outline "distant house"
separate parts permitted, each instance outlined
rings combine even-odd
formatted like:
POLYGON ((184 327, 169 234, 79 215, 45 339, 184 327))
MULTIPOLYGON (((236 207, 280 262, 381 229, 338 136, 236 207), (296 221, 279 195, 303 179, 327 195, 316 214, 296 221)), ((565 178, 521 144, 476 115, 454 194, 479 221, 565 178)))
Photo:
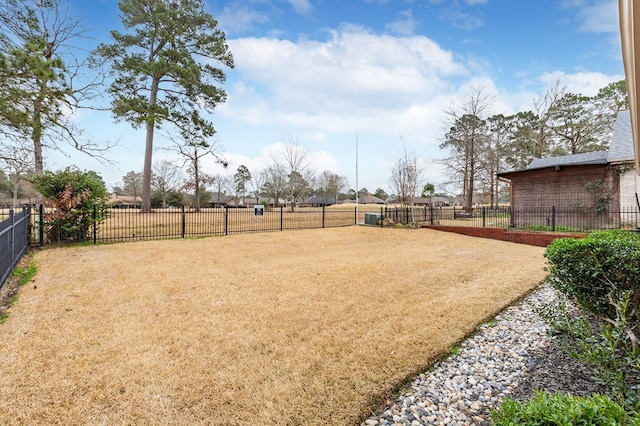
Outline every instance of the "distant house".
POLYGON ((512 211, 536 208, 579 208, 585 211, 592 211, 599 216, 608 211, 614 224, 620 219, 613 217, 621 211, 637 209, 636 192, 638 178, 634 168, 634 154, 629 111, 622 111, 618 115, 610 144, 609 150, 554 157, 535 159, 523 170, 511 171, 499 173, 498 177, 510 182, 511 204, 512 211))
MULTIPOLYGON (((435 196, 431 197, 413 197, 413 206, 431 206, 436 207, 449 206, 451 203, 451 199, 447 197, 435 196)), ((390 199, 385 203, 393 205, 403 204, 396 198, 390 199)))
POLYGON ((385 201, 381 199, 380 198, 370 194, 368 194, 365 196, 359 197, 358 202, 361 204, 385 204, 385 201))
POLYGON ((212 194, 209 200, 208 206, 211 208, 221 208, 225 207, 231 200, 233 198, 229 196, 221 193, 215 193, 213 194, 212 194))
POLYGON ((137 208, 141 208, 142 200, 137 197, 121 195, 111 194, 107 202, 107 204, 114 208, 120 208, 124 209, 131 208, 129 209, 137 208))
POLYGON ((452 198, 448 197, 440 196, 433 196, 435 197, 431 197, 431 201, 434 207, 439 207, 450 206, 452 203, 452 198))
MULTIPOLYGON (((209 207, 214 208, 223 208, 227 207, 232 208, 249 208, 256 204, 262 204, 271 207, 275 206, 274 198, 260 197, 256 201, 256 197, 234 197, 224 194, 214 193, 209 200, 209 207)), ((284 205, 284 203, 281 199, 278 205, 284 205)))
POLYGON ((332 205, 337 203, 335 197, 312 196, 310 196, 302 202, 303 206, 312 207, 319 207, 332 205))

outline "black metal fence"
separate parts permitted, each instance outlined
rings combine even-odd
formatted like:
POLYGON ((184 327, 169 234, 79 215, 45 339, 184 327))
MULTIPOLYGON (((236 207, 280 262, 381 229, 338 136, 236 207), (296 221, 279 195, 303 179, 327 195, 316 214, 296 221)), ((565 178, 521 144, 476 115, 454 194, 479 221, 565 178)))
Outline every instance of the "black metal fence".
POLYGON ((30 208, 24 207, 21 211, 15 212, 12 208, 9 212, 8 218, 0 222, 0 288, 3 285, 17 263, 25 252, 29 244, 30 208))
POLYGON ((615 229, 638 229, 640 225, 640 210, 636 207, 631 207, 619 209, 608 208, 602 211, 581 207, 522 208, 512 209, 508 207, 491 208, 487 207, 466 208, 454 207, 422 207, 386 208, 380 213, 389 221, 402 224, 419 223, 426 223, 434 225, 449 226, 490 227, 536 231, 589 232, 594 230, 615 229))
POLYGON ((141 240, 220 236, 245 233, 258 233, 300 229, 324 228, 350 226, 360 223, 375 225, 418 224, 424 223, 445 226, 489 227, 541 231, 586 232, 601 229, 637 229, 640 225, 640 212, 636 207, 617 210, 610 208, 599 212, 581 207, 561 208, 532 208, 522 209, 478 207, 474 208, 446 207, 385 207, 361 206, 359 211, 358 207, 332 208, 298 208, 282 207, 261 209, 245 208, 203 208, 198 212, 183 208, 157 209, 149 213, 143 213, 138 209, 111 208, 102 212, 94 212, 92 219, 99 219, 96 226, 91 225, 83 234, 65 238, 47 232, 47 211, 40 207, 38 213, 33 215, 33 241, 42 245, 55 242, 84 241, 103 243, 141 240))
POLYGON ((144 240, 220 236, 235 234, 271 232, 298 229, 307 229, 351 226, 357 223, 357 210, 350 208, 341 209, 313 208, 298 208, 282 207, 261 209, 247 208, 203 208, 198 212, 184 208, 156 209, 149 213, 143 213, 138 209, 129 209, 111 208, 106 211, 94 211, 91 222, 96 222, 97 226, 91 225, 84 233, 64 237, 48 232, 46 222, 49 213, 41 207, 34 221, 34 241, 42 245, 50 243, 77 241, 91 241, 95 244, 101 243, 144 240))

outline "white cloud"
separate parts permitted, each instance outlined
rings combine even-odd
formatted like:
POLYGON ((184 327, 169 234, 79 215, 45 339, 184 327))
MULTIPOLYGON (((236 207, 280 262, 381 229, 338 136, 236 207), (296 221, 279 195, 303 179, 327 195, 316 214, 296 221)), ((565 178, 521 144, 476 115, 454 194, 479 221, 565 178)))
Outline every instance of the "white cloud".
POLYGON ((300 40, 296 42, 264 38, 245 38, 229 40, 236 62, 236 71, 242 81, 230 88, 228 101, 219 112, 252 125, 275 123, 294 128, 303 127, 325 131, 357 128, 358 121, 370 121, 369 126, 381 127, 390 126, 389 119, 394 118, 401 120, 404 114, 415 115, 416 110, 431 110, 430 106, 441 100, 442 94, 452 89, 449 79, 467 74, 464 64, 457 62, 451 52, 442 49, 433 41, 423 36, 397 37, 373 34, 359 27, 349 26, 331 32, 327 41, 300 40))
POLYGON ((302 15, 306 15, 310 14, 310 13, 313 8, 311 4, 308 0, 287 0, 297 13, 302 15))
POLYGON ((464 0, 465 5, 458 1, 449 2, 439 1, 431 1, 435 4, 444 4, 445 6, 440 13, 442 18, 451 22, 452 26, 468 31, 474 30, 484 25, 484 20, 481 14, 477 11, 471 10, 465 6, 474 6, 486 4, 486 0, 464 0))
POLYGON ((253 29, 256 24, 262 24, 268 22, 268 19, 267 15, 258 11, 236 3, 224 7, 223 11, 218 15, 218 19, 220 26, 227 34, 236 33, 241 33, 253 29))
POLYGON ((412 9, 408 9, 403 11, 399 12, 398 17, 396 20, 388 24, 387 24, 386 28, 393 33, 406 36, 414 34, 415 31, 418 26, 418 21, 413 18, 412 9))
POLYGON ((561 85, 566 87, 568 92, 589 96, 593 96, 597 94, 598 90, 606 86, 613 81, 624 79, 624 75, 615 76, 602 74, 597 72, 581 72, 570 74, 566 74, 560 71, 555 71, 542 74, 539 79, 543 83, 548 86, 554 85, 559 80, 561 85))
POLYGON ((600 0, 590 4, 580 3, 573 6, 579 8, 578 19, 579 17, 579 29, 586 32, 605 33, 614 33, 619 31, 618 5, 616 0, 600 0))
MULTIPOLYGON (((283 142, 279 142, 263 146, 259 154, 254 157, 227 152, 223 152, 219 155, 226 160, 229 164, 226 169, 222 169, 221 166, 216 164, 212 157, 206 159, 204 165, 209 169, 218 169, 223 175, 232 176, 240 165, 244 165, 249 169, 251 173, 256 173, 265 169, 276 161, 280 161, 282 156, 283 142)), ((335 158, 331 154, 324 150, 307 150, 301 145, 299 146, 307 152, 309 163, 309 167, 316 175, 325 170, 335 172, 339 172, 338 164, 335 158)))

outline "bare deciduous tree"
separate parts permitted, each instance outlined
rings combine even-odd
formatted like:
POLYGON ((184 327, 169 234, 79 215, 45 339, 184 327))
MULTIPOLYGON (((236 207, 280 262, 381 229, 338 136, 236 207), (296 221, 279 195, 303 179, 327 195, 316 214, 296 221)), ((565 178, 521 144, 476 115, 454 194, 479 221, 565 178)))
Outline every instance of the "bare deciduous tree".
POLYGON ((347 187, 347 181, 346 177, 337 174, 328 170, 326 170, 316 177, 316 184, 318 192, 322 195, 325 205, 329 199, 333 199, 333 202, 338 202, 338 195, 347 187))
POLYGON ((288 184, 288 175, 284 167, 278 163, 274 163, 265 169, 265 175, 264 192, 265 196, 274 199, 274 206, 279 206, 281 199, 287 190, 288 184))
POLYGON ((261 170, 251 174, 251 185, 252 189, 251 192, 252 196, 256 199, 256 204, 259 203, 261 195, 264 191, 264 187, 267 177, 266 171, 261 170))
POLYGON ((142 173, 138 172, 130 171, 123 178, 123 186, 122 188, 125 194, 133 197, 135 202, 140 199, 142 190, 142 173))
POLYGON ((486 127, 486 115, 493 98, 487 94, 484 88, 477 88, 467 93, 458 107, 452 106, 446 112, 449 118, 448 132, 446 133, 444 142, 440 145, 440 149, 448 149, 451 155, 443 161, 451 178, 456 179, 461 179, 464 203, 467 207, 472 205, 477 175, 482 165, 481 158, 484 152, 488 137, 486 127))
POLYGON ((216 204, 220 205, 222 195, 226 194, 226 191, 231 188, 232 184, 231 183, 231 178, 227 176, 218 173, 213 176, 213 182, 211 186, 216 189, 216 204))
POLYGON ((209 154, 215 157, 217 163, 221 164, 226 168, 228 163, 220 158, 215 151, 216 146, 215 142, 211 143, 201 139, 198 132, 191 132, 189 127, 181 130, 179 139, 168 134, 168 139, 172 142, 172 146, 165 149, 178 153, 183 158, 182 167, 186 167, 189 178, 182 187, 194 191, 194 201, 193 205, 196 212, 200 212, 200 194, 203 189, 213 184, 215 180, 213 176, 203 173, 201 169, 201 159, 209 154))
POLYGON ((16 142, 16 144, 4 144, 0 145, 0 163, 5 166, 1 168, 8 172, 9 181, 11 182, 12 200, 12 204, 14 208, 18 208, 18 195, 25 176, 32 174, 33 170, 33 164, 31 151, 20 142, 16 142))
MULTIPOLYGON (((289 138, 282 146, 281 150, 276 158, 273 158, 273 164, 271 170, 268 174, 269 177, 282 173, 286 175, 286 182, 283 194, 290 200, 292 212, 294 206, 307 191, 309 187, 309 183, 313 178, 313 173, 310 169, 311 159, 306 149, 298 144, 293 138, 289 138)), ((273 186, 273 182, 267 181, 273 186)))
POLYGON ((162 208, 167 208, 166 204, 167 196, 170 192, 178 189, 180 185, 181 177, 180 169, 170 162, 166 160, 163 160, 153 167, 154 172, 152 178, 152 189, 160 193, 162 197, 162 208))
POLYGON ((392 190, 396 193, 397 198, 400 203, 405 206, 412 206, 419 187, 422 181, 422 170, 415 152, 410 153, 404 148, 399 159, 393 167, 391 171, 390 185, 392 190))

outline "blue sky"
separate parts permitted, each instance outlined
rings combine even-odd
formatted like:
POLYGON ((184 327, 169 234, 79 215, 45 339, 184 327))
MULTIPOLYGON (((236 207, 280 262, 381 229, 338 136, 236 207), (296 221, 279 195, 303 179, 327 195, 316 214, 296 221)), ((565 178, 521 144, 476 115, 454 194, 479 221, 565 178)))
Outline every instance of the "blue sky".
MULTIPOLYGON (((445 131, 445 110, 460 103, 461 97, 480 86, 494 98, 491 112, 509 114, 532 108, 533 101, 558 80, 571 92, 592 96, 605 85, 624 78, 616 0, 416 0, 242 0, 227 2, 205 0, 208 10, 225 30, 236 68, 226 71, 228 100, 210 116, 217 130, 216 141, 220 154, 231 163, 226 171, 212 161, 204 161, 207 174, 232 173, 243 163, 253 172, 265 167, 276 156, 281 143, 294 140, 311 154, 315 171, 329 170, 346 176, 352 188, 356 186, 355 145, 358 140, 358 186, 374 191, 378 186, 389 192, 390 171, 403 149, 416 154, 424 168, 423 178, 441 190, 447 179, 437 161, 448 155, 438 148, 445 131)), ((107 156, 118 164, 108 167, 82 155, 50 155, 44 166, 54 170, 73 164, 83 169, 99 171, 111 189, 129 171, 142 171, 145 131, 133 131, 126 123, 116 124, 109 113, 81 111, 76 118, 89 136, 120 141, 107 156)), ((87 48, 108 40, 109 29, 121 29, 116 0, 71 0, 70 14, 80 17, 92 38, 87 48)), ((167 144, 161 133, 157 133, 155 159, 172 159, 171 154, 159 148, 167 144)))

